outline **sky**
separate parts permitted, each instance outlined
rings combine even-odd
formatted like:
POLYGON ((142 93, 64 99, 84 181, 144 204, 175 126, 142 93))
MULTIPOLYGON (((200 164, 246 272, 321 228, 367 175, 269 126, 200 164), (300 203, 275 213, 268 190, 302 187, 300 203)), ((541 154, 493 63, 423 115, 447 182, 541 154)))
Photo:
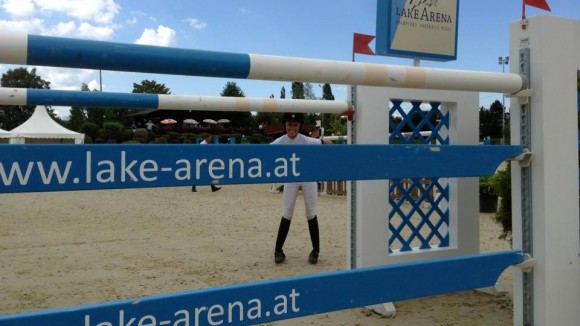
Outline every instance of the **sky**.
MULTIPOLYGON (((226 52, 263 54, 347 61, 351 61, 353 33, 376 35, 376 0, 294 0, 290 1, 256 0, 167 0, 163 1, 127 0, 0 0, 0 30, 54 36, 226 52)), ((521 20, 522 0, 460 0, 459 6, 457 60, 444 62, 421 60, 421 66, 426 67, 496 72, 509 71, 509 66, 501 67, 497 57, 509 55, 509 24, 521 20)), ((279 98, 281 87, 285 87, 289 98, 291 82, 280 82, 104 71, 38 67, 37 74, 51 83, 51 89, 68 90, 80 90, 82 82, 88 84, 90 89, 99 89, 102 83, 102 91, 128 93, 132 91, 134 83, 147 79, 163 84, 175 95, 219 96, 227 81, 235 81, 248 97, 266 98, 272 95, 279 98)), ((551 12, 527 6, 526 13, 528 17, 544 14, 580 20, 580 0, 548 0, 551 12)), ((385 56, 357 55, 355 61, 393 65, 413 65, 412 60, 385 56)), ((480 106, 488 107, 496 100, 502 100, 502 94, 480 93, 480 106)), ((347 87, 343 85, 332 85, 333 94, 337 100, 346 100, 347 87)), ((60 118, 67 118, 69 108, 56 106, 55 111, 60 118)), ((20 66, 0 64, 0 74, 20 66)), ((313 84, 315 94, 321 97, 321 85, 313 84)))

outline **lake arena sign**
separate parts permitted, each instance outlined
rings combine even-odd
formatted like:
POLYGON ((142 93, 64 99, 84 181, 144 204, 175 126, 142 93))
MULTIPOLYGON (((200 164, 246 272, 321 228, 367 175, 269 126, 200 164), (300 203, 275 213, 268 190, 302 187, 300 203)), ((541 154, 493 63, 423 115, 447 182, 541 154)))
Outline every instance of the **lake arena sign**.
POLYGON ((377 0, 376 45, 375 51, 377 55, 404 57, 440 61, 447 61, 456 60, 457 54, 457 33, 459 0, 377 0))

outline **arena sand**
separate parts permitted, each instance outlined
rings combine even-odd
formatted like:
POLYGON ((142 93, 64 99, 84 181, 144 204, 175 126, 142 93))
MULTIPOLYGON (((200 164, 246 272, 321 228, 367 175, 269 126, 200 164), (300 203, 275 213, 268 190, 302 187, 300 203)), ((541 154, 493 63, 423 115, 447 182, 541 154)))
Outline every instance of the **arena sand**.
MULTIPOLYGON (((285 247, 287 262, 276 266, 273 261, 273 248, 282 205, 282 194, 269 192, 269 185, 227 186, 213 194, 208 187, 198 187, 198 193, 192 193, 189 187, 50 193, 0 194, 0 313, 5 314, 87 304, 238 283, 346 269, 346 197, 319 195, 318 210, 321 232, 321 255, 318 265, 310 265, 307 261, 310 243, 301 195, 296 208, 296 214, 285 247)), ((498 281, 509 292, 498 297, 476 291, 468 291, 419 299, 396 302, 397 317, 383 317, 363 308, 358 308, 277 322, 268 325, 512 325, 511 272, 509 268, 498 281)), ((498 239, 501 229, 493 220, 491 214, 480 214, 481 251, 494 251, 510 249, 509 243, 498 239)))

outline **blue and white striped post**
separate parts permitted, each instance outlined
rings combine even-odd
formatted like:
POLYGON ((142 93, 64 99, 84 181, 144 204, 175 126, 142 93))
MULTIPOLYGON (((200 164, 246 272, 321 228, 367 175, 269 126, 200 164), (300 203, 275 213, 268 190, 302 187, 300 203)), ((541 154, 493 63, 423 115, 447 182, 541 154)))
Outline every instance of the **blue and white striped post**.
POLYGON ((306 100, 296 99, 284 99, 205 96, 177 95, 134 93, 90 92, 57 90, 12 88, 0 88, 0 105, 29 105, 75 106, 96 107, 113 107, 167 110, 222 111, 251 112, 291 112, 314 113, 329 113, 340 114, 347 113, 352 110, 347 101, 306 100))
POLYGON ((129 44, 63 38, 4 32, 0 32, 0 63, 75 68, 196 76, 285 81, 303 81, 323 83, 411 88, 508 93, 516 93, 526 88, 526 82, 520 75, 499 73, 399 66, 265 55, 232 53, 129 44))

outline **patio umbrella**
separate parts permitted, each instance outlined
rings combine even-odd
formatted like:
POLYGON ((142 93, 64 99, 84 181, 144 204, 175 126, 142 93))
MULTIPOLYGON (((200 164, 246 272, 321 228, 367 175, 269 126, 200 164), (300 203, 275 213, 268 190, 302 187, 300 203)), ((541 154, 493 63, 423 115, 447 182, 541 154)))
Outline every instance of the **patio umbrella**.
POLYGON ((216 124, 218 123, 214 120, 210 119, 204 119, 203 122, 205 123, 212 124, 216 124))
POLYGON ((173 124, 177 123, 177 121, 173 119, 169 118, 167 119, 161 120, 160 123, 163 124, 173 124))
POLYGON ((196 120, 192 119, 185 119, 183 122, 183 123, 188 124, 199 124, 196 120))
POLYGON ((226 119, 220 119, 216 122, 219 123, 230 123, 230 120, 226 119))

